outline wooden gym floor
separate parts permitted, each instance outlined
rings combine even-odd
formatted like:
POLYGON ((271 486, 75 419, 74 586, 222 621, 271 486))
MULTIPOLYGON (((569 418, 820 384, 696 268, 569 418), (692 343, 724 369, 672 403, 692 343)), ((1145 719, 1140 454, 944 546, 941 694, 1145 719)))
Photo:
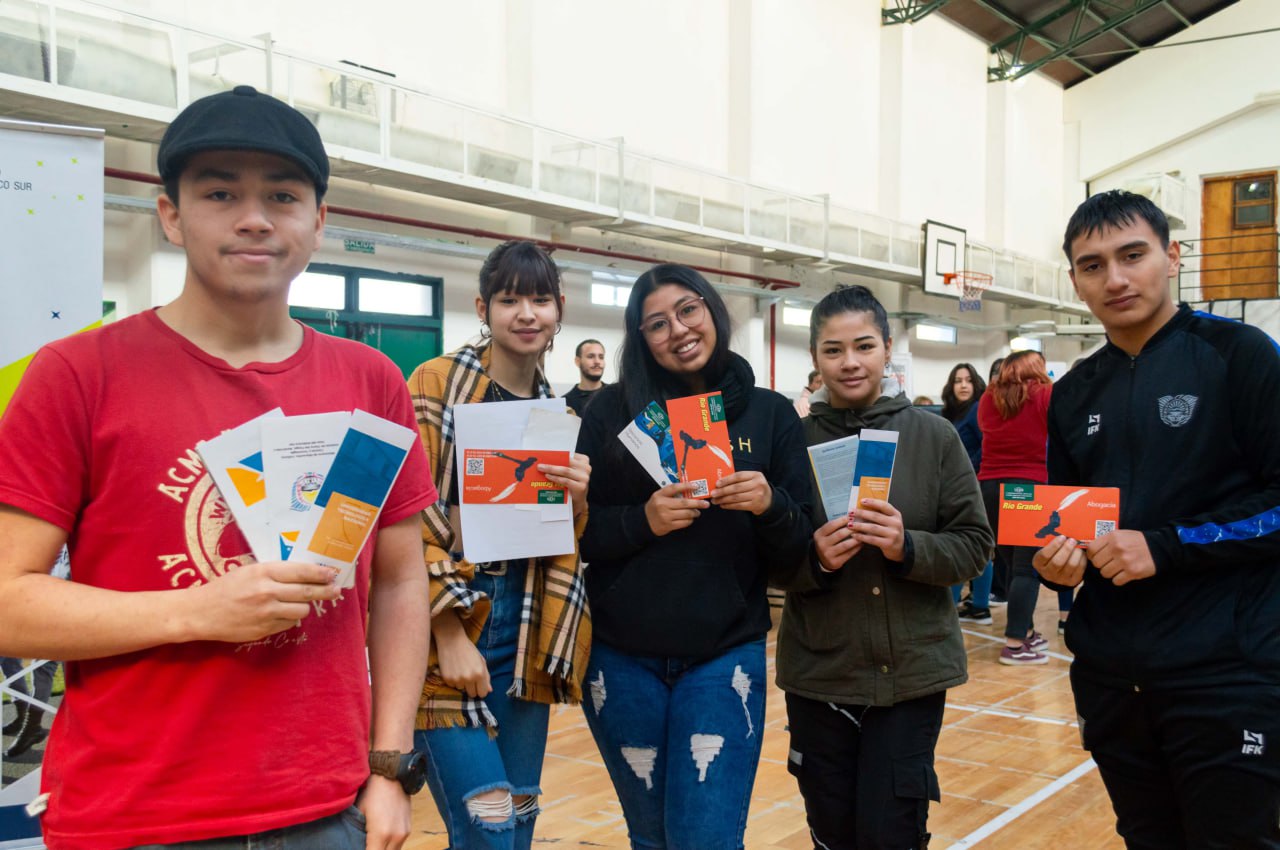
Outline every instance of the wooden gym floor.
MULTIPOLYGON (((1114 816, 1094 764, 1081 749, 1067 673, 1070 655, 1056 633, 1056 594, 1041 591, 1035 626, 1049 638, 1051 658, 1047 666, 1005 667, 996 662, 1003 642, 1004 608, 993 608, 993 626, 964 625, 971 681, 950 692, 936 759, 943 801, 930 807, 931 850, 978 847, 988 850, 1120 850, 1124 845, 1114 833, 1114 816)), ((542 814, 537 822, 534 845, 562 848, 628 848, 622 812, 579 706, 553 708, 543 777, 542 814)), ((785 767, 788 748, 784 700, 770 679, 767 697, 767 723, 745 841, 747 850, 809 850, 813 847, 805 823, 802 799, 785 767)), ((448 839, 428 791, 415 798, 413 834, 405 850, 445 850, 448 839)), ((769 663, 771 677, 776 633, 770 634, 769 663)))

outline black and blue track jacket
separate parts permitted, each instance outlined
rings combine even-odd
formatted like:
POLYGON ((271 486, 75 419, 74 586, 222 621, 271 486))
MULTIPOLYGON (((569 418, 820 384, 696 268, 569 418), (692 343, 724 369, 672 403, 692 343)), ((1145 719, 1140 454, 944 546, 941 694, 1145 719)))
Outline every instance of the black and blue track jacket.
POLYGON ((1260 329, 1180 306, 1174 317, 1134 357, 1110 343, 1065 375, 1055 387, 1049 411, 1048 473, 1051 484, 1119 487, 1121 528, 1143 531, 1156 566, 1156 576, 1117 587, 1090 566, 1068 624, 1066 640, 1076 657, 1076 674, 1123 686, 1155 687, 1240 682, 1280 682, 1280 348, 1260 329))

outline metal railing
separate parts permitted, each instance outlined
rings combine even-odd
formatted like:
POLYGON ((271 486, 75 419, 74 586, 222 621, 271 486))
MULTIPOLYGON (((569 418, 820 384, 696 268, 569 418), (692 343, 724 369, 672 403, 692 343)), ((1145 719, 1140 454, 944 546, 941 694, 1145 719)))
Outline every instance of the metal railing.
POLYGON ((1222 300, 1245 300, 1277 297, 1277 282, 1280 278, 1280 254, 1276 251, 1280 240, 1280 232, 1261 230, 1255 233, 1179 240, 1182 250, 1177 282, 1179 300, 1189 302, 1208 302, 1222 300), (1270 240, 1270 247, 1239 247, 1240 240, 1270 240))
MULTIPOLYGON (((921 227, 830 203, 829 196, 799 194, 628 149, 624 141, 590 139, 444 98, 356 66, 321 61, 279 48, 268 36, 258 41, 204 32, 93 0, 10 0, 0 5, 0 85, 32 92, 30 81, 99 96, 63 95, 64 100, 108 107, 161 126, 193 99, 246 83, 285 100, 312 118, 335 159, 335 175, 345 166, 365 180, 372 169, 393 173, 409 186, 460 187, 459 196, 522 199, 528 212, 622 229, 635 225, 715 238, 758 254, 777 251, 778 258, 817 261, 865 274, 906 281, 920 273, 921 227)), ((974 254, 986 258, 1000 288, 1041 299, 1076 301, 1059 266, 983 247, 974 254)))

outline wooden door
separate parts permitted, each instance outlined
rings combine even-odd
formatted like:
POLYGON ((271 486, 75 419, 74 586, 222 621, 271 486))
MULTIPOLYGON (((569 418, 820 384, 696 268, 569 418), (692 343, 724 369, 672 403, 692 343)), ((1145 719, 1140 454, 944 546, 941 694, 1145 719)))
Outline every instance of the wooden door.
POLYGON ((1277 298, 1276 171, 1204 179, 1202 199, 1200 285, 1202 299, 1277 298))

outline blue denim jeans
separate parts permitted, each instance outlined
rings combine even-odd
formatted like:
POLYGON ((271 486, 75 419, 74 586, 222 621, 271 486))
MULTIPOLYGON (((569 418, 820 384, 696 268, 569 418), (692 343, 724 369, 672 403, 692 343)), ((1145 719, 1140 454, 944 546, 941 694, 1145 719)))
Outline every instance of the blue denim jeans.
POLYGON ((362 850, 366 847, 365 816, 353 806, 338 814, 290 827, 255 834, 167 844, 150 844, 136 847, 132 850, 362 850))
MULTIPOLYGON (((983 573, 972 580, 972 588, 971 603, 974 608, 989 608, 989 600, 993 576, 993 563, 988 561, 983 573)), ((952 585, 952 593, 954 601, 959 604, 961 600, 964 584, 952 585)))
POLYGON ((697 663, 688 659, 632 656, 596 641, 588 667, 588 693, 583 709, 623 808, 632 848, 651 850, 738 850, 742 848, 749 804, 761 748, 765 708, 765 640, 759 639, 732 648, 717 657, 697 663))
POLYGON ((428 785, 447 829, 451 850, 527 850, 532 842, 549 716, 549 706, 509 697, 507 693, 513 682, 527 560, 505 562, 478 570, 470 586, 487 594, 493 603, 491 612, 477 644, 488 666, 492 691, 484 700, 499 724, 496 738, 485 728, 446 728, 415 732, 415 745, 428 759, 428 785), (505 821, 483 820, 472 813, 468 804, 476 795, 498 789, 533 798, 528 810, 515 812, 505 821))

